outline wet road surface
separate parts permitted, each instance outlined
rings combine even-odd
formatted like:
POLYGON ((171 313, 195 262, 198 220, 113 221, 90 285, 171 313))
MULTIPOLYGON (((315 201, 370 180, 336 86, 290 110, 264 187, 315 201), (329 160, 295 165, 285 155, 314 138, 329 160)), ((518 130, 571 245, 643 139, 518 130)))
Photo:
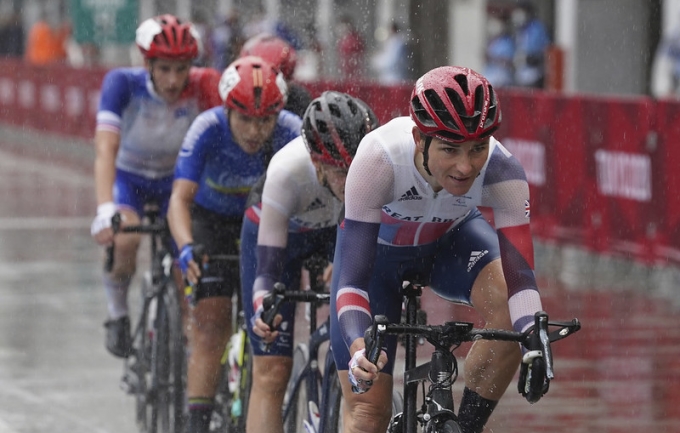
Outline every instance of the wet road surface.
MULTIPOLYGON (((0 141, 0 433, 67 432, 135 432, 133 400, 118 388, 123 364, 105 351, 103 322, 106 312, 100 280, 100 253, 88 234, 94 205, 91 168, 91 149, 78 148, 75 156, 42 148, 26 151, 16 144, 0 141)), ((511 384, 488 425, 487 432, 585 432, 626 433, 631 431, 673 433, 680 432, 680 306, 677 297, 639 290, 559 283, 555 278, 541 278, 544 307, 557 320, 578 317, 584 326, 581 332, 555 345, 556 377, 546 398, 531 406, 516 393, 516 381, 511 384)), ((426 294, 422 300, 433 321, 451 318, 476 321, 476 315, 466 308, 449 306, 426 294)), ((463 383, 462 376, 456 384, 457 400, 463 383)))

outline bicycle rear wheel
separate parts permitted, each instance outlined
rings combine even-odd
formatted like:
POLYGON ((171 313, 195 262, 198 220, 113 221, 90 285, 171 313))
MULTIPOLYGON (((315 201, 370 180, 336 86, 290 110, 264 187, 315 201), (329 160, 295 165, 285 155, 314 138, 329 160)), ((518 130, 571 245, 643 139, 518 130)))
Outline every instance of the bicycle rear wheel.
POLYGON ((149 391, 149 399, 147 403, 150 411, 150 421, 148 433, 182 433, 183 427, 184 391, 184 373, 185 355, 179 304, 177 297, 177 289, 171 281, 168 284, 156 303, 156 314, 153 329, 153 335, 151 357, 151 387, 149 391))

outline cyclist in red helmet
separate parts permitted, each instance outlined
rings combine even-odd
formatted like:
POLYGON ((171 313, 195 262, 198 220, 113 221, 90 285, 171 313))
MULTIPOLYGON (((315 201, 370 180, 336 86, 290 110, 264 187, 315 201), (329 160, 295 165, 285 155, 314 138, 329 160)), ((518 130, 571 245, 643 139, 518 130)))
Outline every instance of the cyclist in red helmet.
POLYGON ((123 224, 139 225, 145 203, 151 201, 159 205, 164 216, 169 201, 176 158, 184 136, 194 118, 202 111, 221 104, 217 88, 219 73, 211 68, 195 68, 190 65, 198 53, 199 42, 192 25, 171 15, 163 15, 144 21, 136 31, 136 42, 144 57, 145 68, 116 68, 107 73, 102 84, 95 136, 95 184, 98 207, 91 229, 92 235, 100 245, 115 243, 116 255, 112 271, 103 276, 108 308, 108 319, 106 323, 106 347, 114 356, 127 357, 131 349, 130 324, 128 316, 127 291, 136 266, 136 254, 140 240, 140 235, 127 234, 113 237, 110 220, 116 211, 123 215, 123 224))
MULTIPOLYGON (((497 94, 486 78, 469 68, 446 66, 427 71, 415 84, 409 106, 411 116, 397 118, 370 133, 362 140, 347 177, 344 221, 338 229, 331 294, 331 344, 341 381, 347 410, 344 424, 346 432, 385 432, 389 421, 396 340, 389 339, 375 366, 366 358, 363 337, 375 314, 385 314, 391 322, 399 322, 402 298, 398 291, 402 281, 417 277, 442 299, 474 306, 489 328, 525 330, 533 323, 534 313, 542 309, 533 269, 533 250, 529 224, 529 188, 522 165, 492 135, 501 124, 501 109, 497 94), (481 214, 477 206, 489 207, 494 211, 495 230, 481 214)), ((517 343, 480 341, 474 343, 467 357, 465 368, 466 387, 460 400, 459 419, 463 433, 480 432, 520 365, 521 351, 517 343)))
POLYGON ((214 398, 222 369, 221 358, 231 333, 232 294, 240 289, 238 261, 230 266, 220 262, 203 270, 193 248, 200 244, 207 255, 239 255, 238 244, 247 197, 252 186, 264 173, 269 161, 277 151, 300 134, 301 118, 283 109, 286 99, 286 83, 281 73, 259 57, 248 56, 238 59, 225 69, 218 87, 224 105, 199 114, 187 133, 178 157, 168 217, 169 226, 180 251, 179 262, 185 278, 194 286, 201 277, 201 282, 191 294, 192 302, 189 331, 190 354, 187 381, 188 412, 187 429, 188 433, 207 433, 214 405, 214 398))
POLYGON ((295 324, 295 304, 285 304, 272 330, 261 319, 263 297, 272 290, 275 282, 280 281, 288 287, 300 287, 302 261, 316 253, 331 261, 337 222, 345 196, 344 187, 347 172, 361 139, 378 125, 376 115, 363 101, 346 94, 334 91, 326 91, 309 105, 303 118, 302 135, 291 142, 275 155, 267 171, 266 180, 251 192, 252 205, 246 211, 241 237, 241 259, 243 304, 247 322, 253 326, 249 330, 253 359, 253 378, 247 423, 247 430, 252 433, 282 430, 281 408, 293 361, 293 340, 295 324), (262 349, 263 343, 271 343, 268 352, 262 349))
POLYGON ((248 39, 244 44, 240 52, 240 56, 259 56, 280 70, 287 82, 288 86, 288 99, 285 108, 290 111, 302 117, 305 111, 312 99, 311 95, 307 89, 294 81, 293 77, 297 62, 297 54, 295 48, 285 40, 276 36, 266 33, 262 33, 248 39))

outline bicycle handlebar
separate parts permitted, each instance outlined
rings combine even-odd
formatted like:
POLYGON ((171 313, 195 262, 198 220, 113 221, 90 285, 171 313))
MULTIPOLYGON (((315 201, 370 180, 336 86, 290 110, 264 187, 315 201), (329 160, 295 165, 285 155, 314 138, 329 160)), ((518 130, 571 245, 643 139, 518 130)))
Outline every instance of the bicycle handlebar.
POLYGON ((562 339, 578 331, 581 327, 579 320, 575 318, 568 322, 549 322, 547 313, 540 311, 535 314, 534 325, 523 332, 498 329, 488 329, 474 328, 472 323, 466 322, 447 322, 442 325, 391 324, 386 316, 376 315, 373 324, 365 331, 364 340, 367 358, 375 365, 387 334, 407 334, 423 337, 437 348, 450 348, 465 342, 475 341, 481 339, 520 342, 528 351, 540 351, 542 357, 545 361, 545 376, 548 382, 554 378, 551 343, 562 339), (550 333, 550 327, 558 327, 550 333))
MULTIPOLYGON (((264 296, 262 305, 263 309, 261 317, 262 321, 271 329, 273 329, 274 320, 284 302, 299 302, 312 303, 316 302, 323 303, 330 303, 330 293, 321 293, 310 290, 306 291, 294 290, 286 290, 284 283, 276 282, 274 286, 273 290, 264 296)), ((270 344, 266 344, 264 348, 265 352, 269 350, 270 344)))
MULTIPOLYGON (((111 220, 111 227, 114 235, 120 233, 133 233, 159 235, 167 232, 168 230, 167 224, 163 221, 150 224, 142 224, 131 226, 121 226, 122 222, 122 217, 120 213, 116 211, 111 220)), ((106 249, 106 255, 104 269, 107 273, 112 271, 114 260, 115 244, 112 242, 106 249)))

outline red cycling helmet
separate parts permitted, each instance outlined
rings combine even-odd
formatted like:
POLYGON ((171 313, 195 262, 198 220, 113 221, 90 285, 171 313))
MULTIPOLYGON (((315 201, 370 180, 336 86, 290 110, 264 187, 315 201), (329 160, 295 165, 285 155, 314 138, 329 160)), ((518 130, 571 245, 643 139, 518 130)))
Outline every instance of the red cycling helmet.
POLYGON ((253 56, 246 56, 236 60, 227 67, 220 80, 218 89, 225 106, 229 109, 234 109, 248 116, 261 117, 278 114, 285 105, 287 96, 287 87, 282 74, 275 68, 261 58, 253 56))
POLYGON ((191 23, 182 21, 173 15, 166 14, 145 20, 136 30, 136 43, 145 59, 153 59, 158 58, 172 60, 192 60, 198 56, 199 52, 199 43, 200 37, 197 31, 191 23))
POLYGON ((410 115, 420 131, 426 135, 450 142, 459 142, 482 139, 491 135, 501 124, 501 113, 500 104, 495 91, 487 79, 478 73, 468 68, 453 66, 445 66, 431 70, 417 80, 411 95, 411 102, 409 108, 410 115))
POLYGON ((252 37, 245 42, 240 52, 240 57, 249 56, 257 56, 263 59, 279 69, 288 81, 292 78, 296 66, 297 56, 295 49, 286 41, 276 36, 267 33, 263 33, 252 37))
POLYGON ((377 117, 368 105, 359 99, 346 94, 335 91, 326 91, 310 103, 304 114, 301 135, 313 159, 319 162, 343 168, 348 168, 356 153, 360 142, 365 135, 379 126, 377 117))

